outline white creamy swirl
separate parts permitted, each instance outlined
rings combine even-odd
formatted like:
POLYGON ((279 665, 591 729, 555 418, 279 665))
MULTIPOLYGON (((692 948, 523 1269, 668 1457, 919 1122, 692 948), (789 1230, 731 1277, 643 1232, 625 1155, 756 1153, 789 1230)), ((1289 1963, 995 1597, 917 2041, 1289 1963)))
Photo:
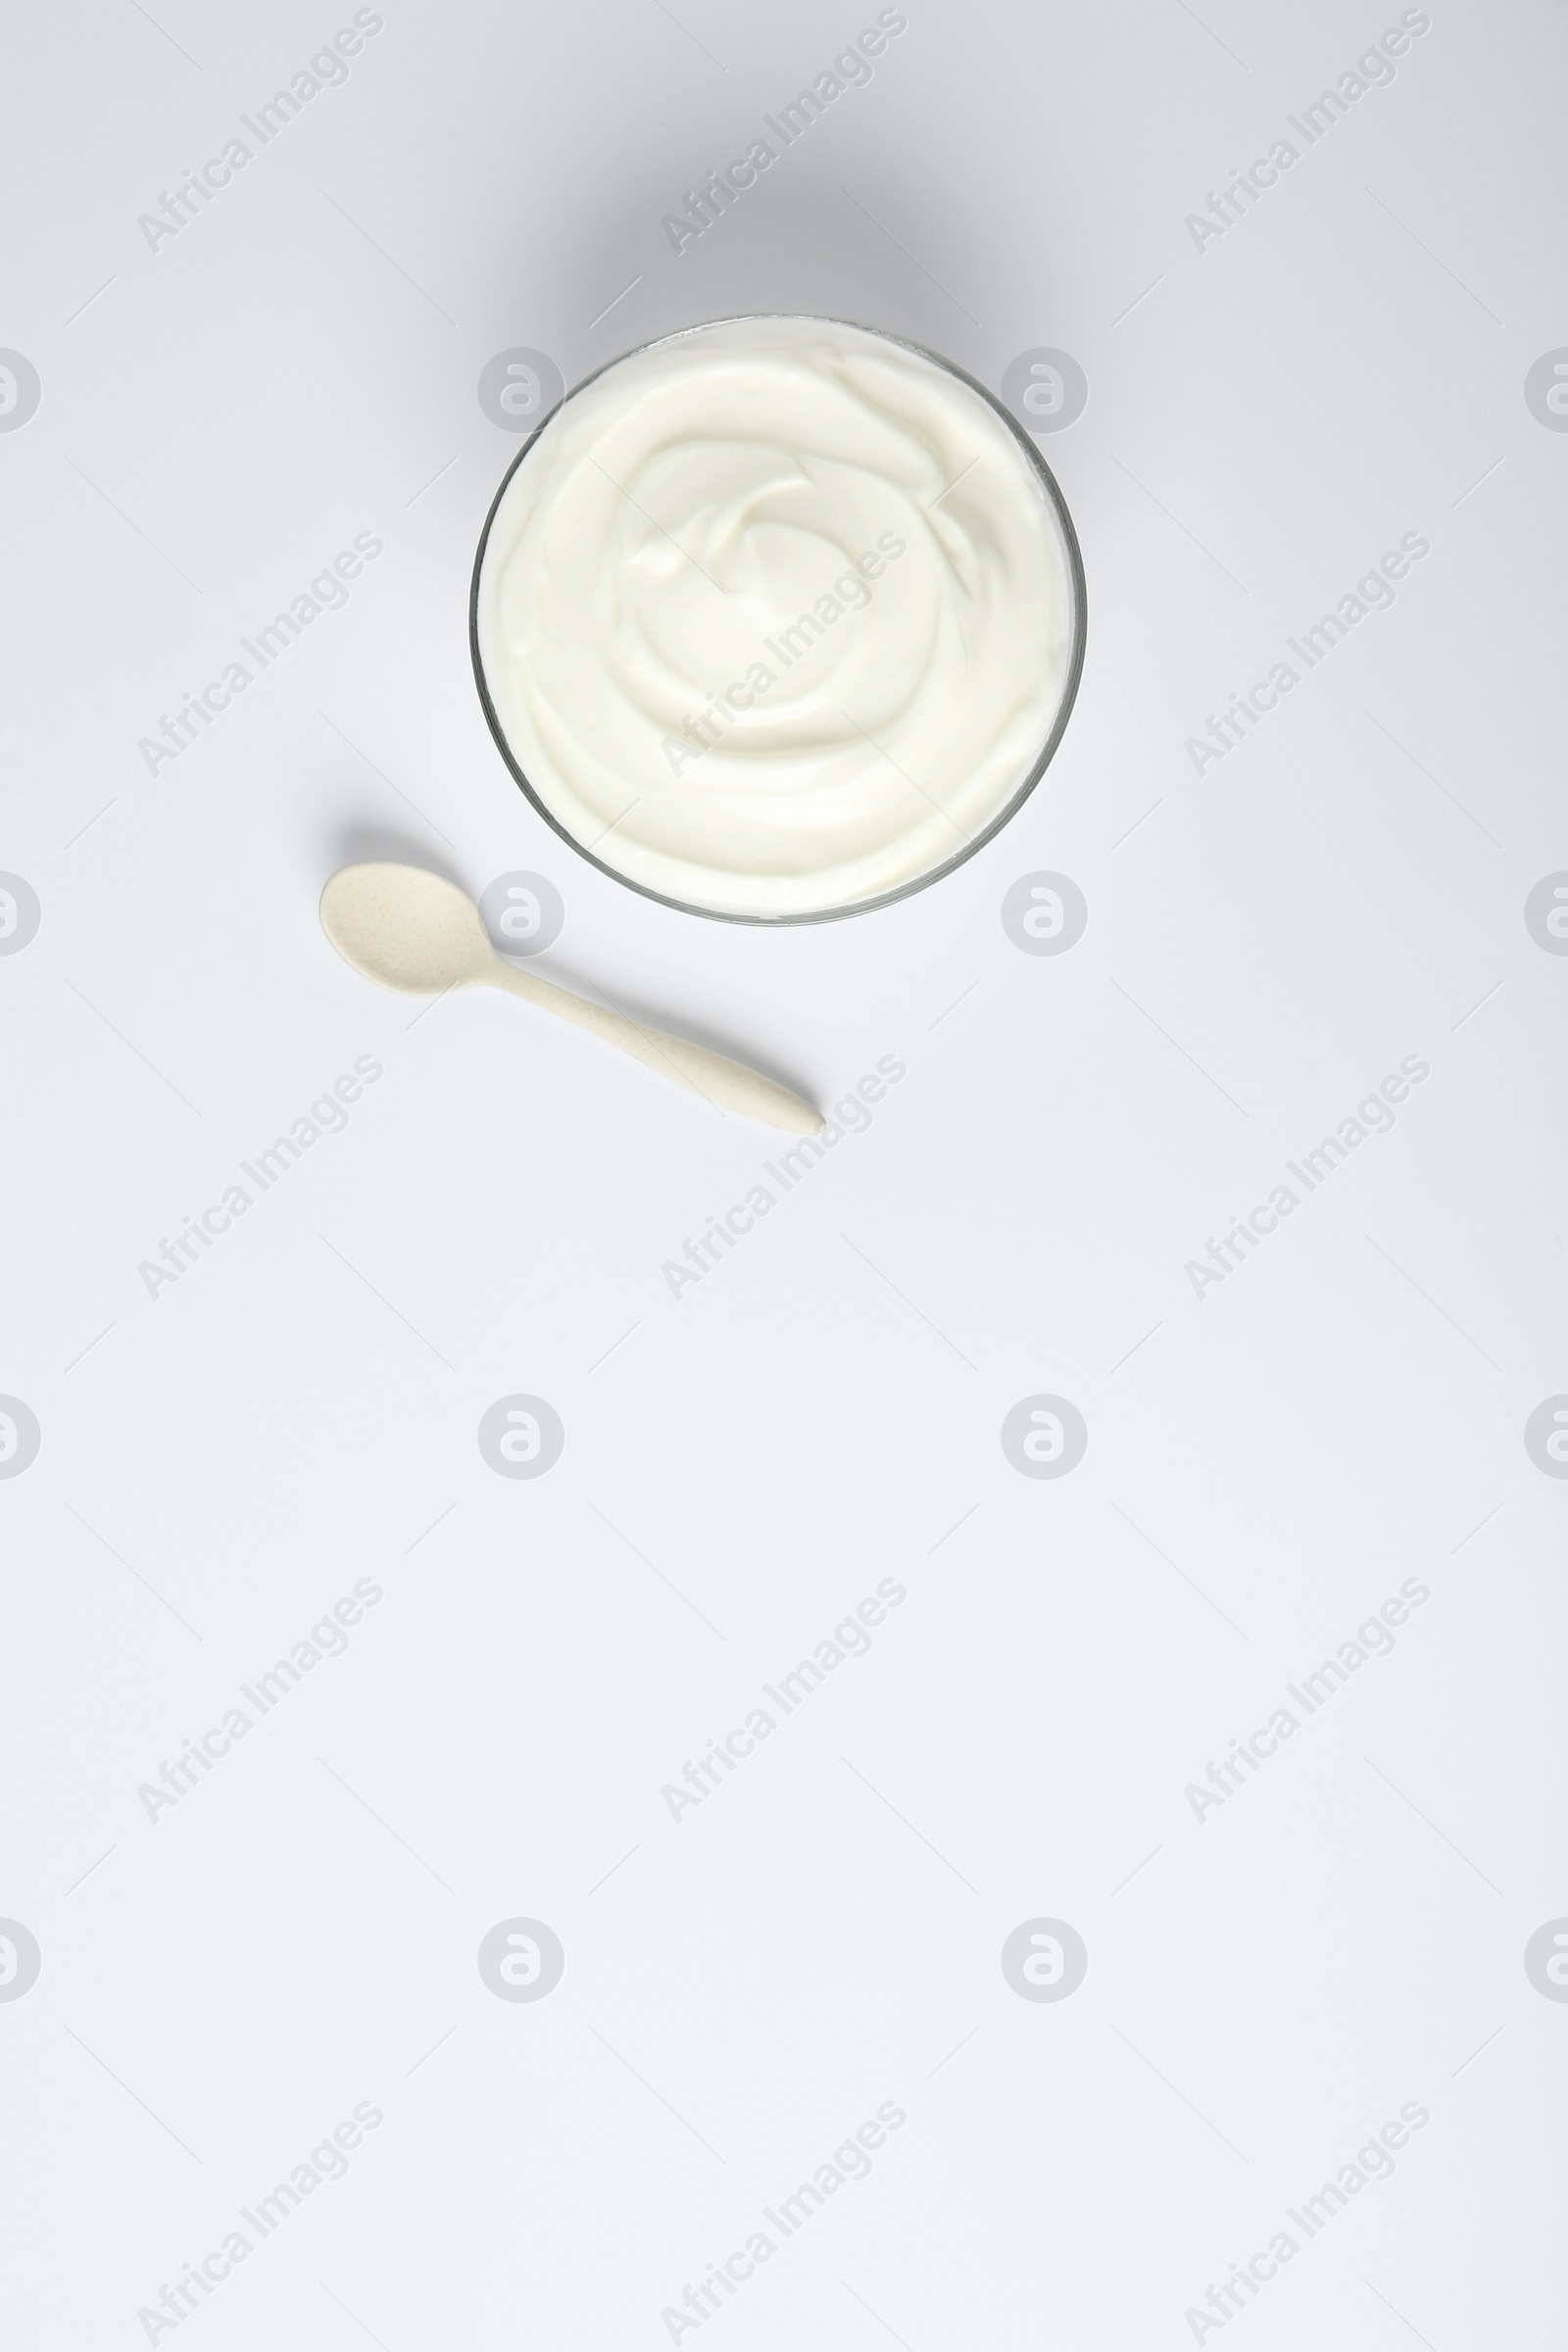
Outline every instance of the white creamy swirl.
POLYGON ((703 909, 762 917, 820 912, 871 900, 953 859, 1004 809, 1034 768, 1060 707, 1073 641, 1073 590, 1060 528, 1041 479, 1006 423, 959 378, 904 346, 852 326, 787 317, 730 321, 672 337, 613 366, 562 405, 507 484, 489 532, 480 573, 476 627, 484 679, 509 747, 532 789, 565 832, 635 883, 703 909))

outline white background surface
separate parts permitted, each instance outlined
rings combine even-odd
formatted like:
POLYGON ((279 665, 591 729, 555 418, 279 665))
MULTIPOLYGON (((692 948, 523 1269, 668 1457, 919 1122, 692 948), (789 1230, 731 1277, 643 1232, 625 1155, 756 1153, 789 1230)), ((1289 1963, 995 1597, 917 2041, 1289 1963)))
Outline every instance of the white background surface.
POLYGON ((38 937, 0 965, 5 1044, 3 1388, 39 1416, 39 1458, 0 1490, 5 1627, 3 1911, 38 1937, 39 1982, 0 2014, 17 2343, 109 2349, 360 2101, 384 2123, 175 2332, 186 2347, 658 2346, 683 2292, 887 2100, 907 2123, 687 2344, 1228 2346, 1372 2351, 1568 2342, 1561 2210, 1567 2014, 1526 1981, 1527 1936, 1564 1911, 1562 1487, 1526 1456, 1525 1417, 1567 1382, 1561 1054, 1568 968, 1525 931, 1526 891, 1565 863, 1559 662, 1567 445, 1525 407, 1526 368, 1568 336, 1561 290, 1563 13, 1433 2, 1431 29, 1242 222, 1199 253, 1183 220, 1397 19, 1396 9, 931 6, 722 223, 677 258, 660 221, 876 13, 655 2, 554 11, 387 3, 383 31, 191 224, 151 253, 136 222, 352 13, 99 3, 13 22, 3 178, 11 238, 0 335, 40 372, 39 413, 0 444, 7 654, 0 860, 39 894, 38 937), (478 371, 508 345, 548 351, 568 382, 652 333, 752 307, 849 315, 932 344, 991 385, 1031 346, 1066 348, 1090 377, 1088 412, 1045 444, 1083 537, 1090 658, 1064 749, 1020 819, 940 887, 869 918, 771 934, 681 918, 587 868, 521 802, 485 733, 465 644, 471 551, 514 442, 479 410, 478 371), (765 1063, 828 1104, 889 1054, 908 1076, 739 1250, 675 1300, 660 1267, 755 1181, 770 1141, 499 996, 416 1008, 357 980, 317 928, 323 878, 367 851, 436 864, 474 891, 515 867, 551 876, 568 916, 542 968, 765 1063), (1196 778, 1184 742, 1409 530, 1433 552, 1242 747, 1196 778), (386 553, 197 743, 150 778, 137 743, 363 530, 386 553), (1198 1298, 1183 1267, 1408 1054, 1432 1075, 1241 1270, 1198 1298), (660 1791, 886 1577, 906 1600, 723 1788, 675 1823, 660 1791), (178 1284, 149 1298, 138 1264, 365 1054, 384 1077, 178 1284), (1431 1599, 1253 1780, 1200 1821, 1184 1791, 1409 1577, 1431 1599), (365 1577, 384 1592, 351 1637, 179 1803, 150 1820, 137 1791, 365 1577), (1242 2313, 1206 2333, 1184 2316, 1410 2100, 1431 2123, 1242 2313), (566 1450, 537 1483, 496 1478, 475 1446, 479 1413, 518 1390, 556 1404, 566 1450), (1080 1405, 1090 1449, 1059 1483, 1019 1478, 998 1442, 1004 1412, 1040 1390, 1080 1405), (494 1999, 474 1966, 481 1935, 518 1913, 557 1930, 566 1974, 536 2005, 494 1999), (1069 955, 1023 956, 1000 926, 1004 891, 1036 867, 1070 873, 1092 912, 1069 955), (1006 1933, 1042 1913, 1079 1929, 1090 1973, 1061 2004, 1019 2000, 998 1967, 1006 1933))

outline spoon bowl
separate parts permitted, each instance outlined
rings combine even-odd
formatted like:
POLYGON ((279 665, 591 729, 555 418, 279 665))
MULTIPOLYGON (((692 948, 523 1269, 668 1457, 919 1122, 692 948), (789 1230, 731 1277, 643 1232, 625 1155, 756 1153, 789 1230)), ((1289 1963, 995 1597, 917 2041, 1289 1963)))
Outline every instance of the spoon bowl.
POLYGON ((377 983, 404 993, 430 994, 492 977, 489 967, 498 960, 473 901, 433 871, 393 863, 367 863, 344 868, 328 880, 320 902, 320 919, 328 938, 350 964, 377 983))

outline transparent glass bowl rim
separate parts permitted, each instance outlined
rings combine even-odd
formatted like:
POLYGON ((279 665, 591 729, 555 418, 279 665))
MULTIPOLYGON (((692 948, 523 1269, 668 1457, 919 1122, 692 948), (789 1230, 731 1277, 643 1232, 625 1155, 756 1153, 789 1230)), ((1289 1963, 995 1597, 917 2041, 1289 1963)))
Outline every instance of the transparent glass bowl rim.
POLYGON ((1074 705, 1083 668, 1087 636, 1086 583, 1078 537, 1062 492, 1033 439, 995 394, 955 363, 914 340, 856 321, 792 311, 743 314, 701 322, 654 337, 615 356, 575 384, 530 432, 504 474, 484 521, 475 556, 469 601, 469 649, 479 699, 493 738, 514 780, 550 828, 580 858, 624 887, 679 912, 733 923, 774 926, 825 922, 872 912, 921 892, 961 866, 1009 823, 1035 790, 1059 746, 1074 705), (1072 636, 1062 693, 1050 732, 1026 778, 985 827, 953 857, 885 892, 842 906, 780 913, 732 911, 680 900, 636 881, 584 846, 557 817, 532 785, 511 747, 488 689, 479 648, 478 610, 481 578, 490 533, 509 485, 541 434, 567 403, 608 372, 634 357, 725 326, 764 323, 783 318, 814 325, 845 326, 909 351, 964 384, 998 416, 1010 431, 1044 489, 1057 525, 1067 564, 1072 604, 1072 636))

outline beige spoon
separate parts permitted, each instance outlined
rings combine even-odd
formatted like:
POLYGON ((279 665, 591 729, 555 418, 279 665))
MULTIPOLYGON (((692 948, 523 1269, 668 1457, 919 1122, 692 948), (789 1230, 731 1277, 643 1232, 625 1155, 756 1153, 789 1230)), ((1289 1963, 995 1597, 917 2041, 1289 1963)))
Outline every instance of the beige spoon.
POLYGON ((825 1123, 817 1111, 783 1086, 724 1056, 589 1003, 501 958, 492 946, 476 906, 462 891, 430 871, 400 864, 376 862, 344 867, 327 882, 320 903, 320 918, 328 938, 352 967, 380 984, 406 993, 438 994, 459 985, 492 984, 575 1023, 719 1106, 793 1133, 814 1137, 825 1123))

